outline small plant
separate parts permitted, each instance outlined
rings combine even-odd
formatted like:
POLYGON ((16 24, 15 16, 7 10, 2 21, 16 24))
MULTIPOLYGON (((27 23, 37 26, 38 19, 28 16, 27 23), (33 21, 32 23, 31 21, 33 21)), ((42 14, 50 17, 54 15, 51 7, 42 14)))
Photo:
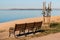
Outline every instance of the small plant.
POLYGON ((50 26, 52 28, 54 28, 58 26, 60 24, 58 23, 51 23, 50 26))
POLYGON ((0 30, 0 33, 7 31, 5 30, 0 30))

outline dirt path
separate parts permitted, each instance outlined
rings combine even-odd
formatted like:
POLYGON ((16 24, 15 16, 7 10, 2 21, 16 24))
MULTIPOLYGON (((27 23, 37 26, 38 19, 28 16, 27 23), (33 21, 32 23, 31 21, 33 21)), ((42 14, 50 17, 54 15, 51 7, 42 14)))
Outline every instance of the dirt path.
POLYGON ((28 39, 30 40, 60 40, 60 33, 54 33, 56 34, 51 34, 46 36, 40 37, 36 38, 38 37, 35 38, 28 39))

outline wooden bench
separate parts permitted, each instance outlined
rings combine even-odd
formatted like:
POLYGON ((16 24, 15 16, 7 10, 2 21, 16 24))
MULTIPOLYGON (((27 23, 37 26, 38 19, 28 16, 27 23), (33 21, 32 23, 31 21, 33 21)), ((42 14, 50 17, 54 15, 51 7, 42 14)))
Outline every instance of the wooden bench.
MULTIPOLYGON (((41 27, 42 26, 42 21, 41 22, 23 23, 23 24, 15 24, 15 29, 13 30, 14 36, 15 36, 15 33, 16 31, 19 31, 19 34, 22 32, 25 34, 25 31, 28 30, 28 34, 30 31, 35 32, 36 30, 39 30, 41 27), (35 31, 34 30, 35 30, 35 31)), ((11 29, 8 29, 11 30, 11 29)), ((9 36, 10 36, 10 35, 9 36)), ((25 36, 26 36, 26 35, 25 36)))

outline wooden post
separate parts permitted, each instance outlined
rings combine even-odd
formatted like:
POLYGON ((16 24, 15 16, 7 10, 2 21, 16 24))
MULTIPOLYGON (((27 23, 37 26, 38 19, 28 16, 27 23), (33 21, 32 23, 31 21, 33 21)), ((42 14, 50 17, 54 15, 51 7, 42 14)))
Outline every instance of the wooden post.
POLYGON ((42 28, 45 29, 50 29, 50 24, 51 12, 51 1, 50 4, 48 4, 48 8, 46 10, 46 4, 47 3, 43 2, 43 24, 42 28))

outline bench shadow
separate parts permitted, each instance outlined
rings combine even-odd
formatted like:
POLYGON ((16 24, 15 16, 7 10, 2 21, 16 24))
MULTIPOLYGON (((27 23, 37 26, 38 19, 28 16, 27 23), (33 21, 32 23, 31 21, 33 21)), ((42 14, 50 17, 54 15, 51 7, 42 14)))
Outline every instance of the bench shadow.
POLYGON ((35 33, 33 34, 40 32, 45 32, 45 30, 38 30, 38 31, 26 33, 22 34, 18 34, 16 35, 17 37, 27 35, 31 34, 35 33))

